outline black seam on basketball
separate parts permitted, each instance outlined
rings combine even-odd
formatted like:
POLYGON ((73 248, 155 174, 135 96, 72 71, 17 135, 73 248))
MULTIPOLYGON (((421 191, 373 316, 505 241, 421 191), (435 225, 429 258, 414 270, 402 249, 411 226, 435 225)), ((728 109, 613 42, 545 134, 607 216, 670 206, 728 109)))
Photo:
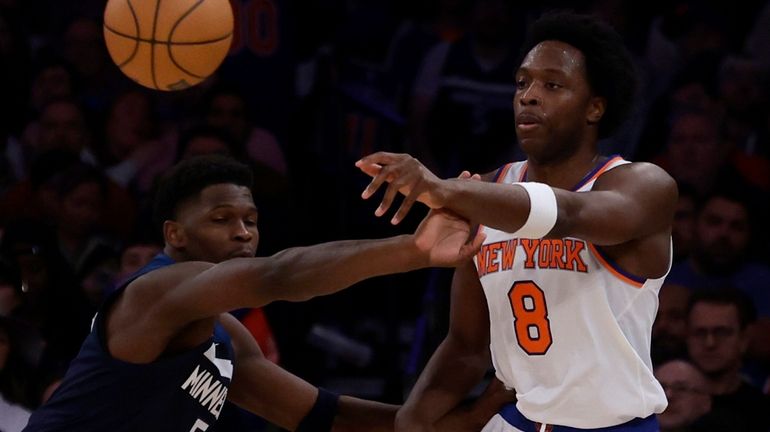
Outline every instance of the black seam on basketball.
MULTIPOLYGON (((172 26, 167 39, 172 42, 173 36, 179 24, 197 8, 202 4, 204 0, 198 0, 195 4, 184 13, 179 18, 172 26)), ((171 47, 170 43, 167 48, 169 58, 174 65, 179 69, 184 72, 196 78, 201 80, 205 78, 205 76, 200 76, 193 73, 184 67, 176 60, 174 56, 171 47)))
POLYGON ((152 44, 163 45, 202 45, 219 42, 233 36, 232 32, 220 37, 214 39, 199 41, 168 41, 149 39, 137 37, 121 32, 109 26, 105 25, 106 29, 115 35, 140 42, 144 42, 152 44))
POLYGON ((157 33, 157 24, 160 6, 161 0, 157 0, 156 5, 154 16, 152 32, 151 51, 151 74, 154 85, 156 89, 160 90, 157 81, 155 67, 155 50, 157 38, 156 31, 157 33))
MULTIPOLYGON (((133 18, 137 37, 134 47, 132 52, 127 59, 119 64, 118 67, 121 68, 129 63, 136 55, 138 51, 140 42, 139 38, 141 34, 140 32, 139 21, 134 8, 131 2, 131 0, 127 0, 127 3, 133 18)), ((107 25, 105 22, 105 28, 112 31, 107 25)))

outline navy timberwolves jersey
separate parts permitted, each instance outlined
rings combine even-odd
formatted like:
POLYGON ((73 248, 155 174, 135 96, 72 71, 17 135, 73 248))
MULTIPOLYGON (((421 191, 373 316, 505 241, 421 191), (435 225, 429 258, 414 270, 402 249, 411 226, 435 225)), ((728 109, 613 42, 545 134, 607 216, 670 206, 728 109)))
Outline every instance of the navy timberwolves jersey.
POLYGON ((218 418, 225 402, 233 370, 230 338, 218 323, 213 336, 203 344, 183 353, 159 358, 150 364, 132 364, 113 358, 106 349, 105 327, 106 323, 103 314, 131 281, 146 273, 174 263, 170 257, 160 253, 146 266, 126 281, 107 299, 94 319, 91 332, 85 340, 77 357, 71 364, 62 383, 49 402, 33 413, 25 432, 53 431, 104 432, 143 432, 164 431, 195 432, 209 430, 218 418))

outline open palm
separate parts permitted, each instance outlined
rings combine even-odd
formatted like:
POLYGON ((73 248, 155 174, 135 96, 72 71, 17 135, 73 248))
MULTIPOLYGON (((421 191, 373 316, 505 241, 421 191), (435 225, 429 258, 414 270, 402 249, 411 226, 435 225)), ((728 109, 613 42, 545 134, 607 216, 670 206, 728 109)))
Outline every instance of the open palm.
POLYGON ((453 267, 466 260, 478 251, 484 239, 484 234, 478 234, 470 240, 470 225, 467 221, 446 210, 439 209, 430 211, 420 224, 415 233, 417 247, 421 250, 428 252, 431 267, 432 266, 453 267))

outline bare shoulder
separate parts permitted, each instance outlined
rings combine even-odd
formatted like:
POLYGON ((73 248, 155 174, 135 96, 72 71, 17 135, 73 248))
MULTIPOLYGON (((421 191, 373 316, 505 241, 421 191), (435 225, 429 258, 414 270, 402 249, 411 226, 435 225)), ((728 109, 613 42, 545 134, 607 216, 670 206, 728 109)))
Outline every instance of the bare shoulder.
POLYGON ((131 282, 113 307, 111 320, 126 321, 132 322, 138 316, 149 317, 150 312, 162 312, 164 300, 173 297, 172 295, 180 285, 212 267, 214 264, 203 262, 184 262, 173 264, 148 273, 131 282))
POLYGON ((211 324, 203 323, 196 326, 190 326, 191 322, 180 319, 180 314, 175 313, 173 302, 169 300, 181 285, 211 267, 211 263, 185 262, 158 269, 140 277, 130 283, 120 297, 118 297, 110 310, 105 311, 107 344, 110 353, 116 358, 126 361, 138 363, 145 363, 153 361, 168 350, 181 350, 197 345, 211 334, 211 324), (180 336, 181 329, 186 329, 184 334, 180 336))
POLYGON ((142 298, 146 298, 156 299, 166 294, 184 282, 211 268, 214 264, 205 262, 192 261, 173 264, 148 273, 138 278, 130 283, 125 293, 142 298))
POLYGON ((666 200, 675 202, 678 194, 676 182, 667 172, 657 165, 647 162, 633 162, 616 167, 601 175, 596 181, 593 190, 605 190, 622 189, 659 195, 666 200))

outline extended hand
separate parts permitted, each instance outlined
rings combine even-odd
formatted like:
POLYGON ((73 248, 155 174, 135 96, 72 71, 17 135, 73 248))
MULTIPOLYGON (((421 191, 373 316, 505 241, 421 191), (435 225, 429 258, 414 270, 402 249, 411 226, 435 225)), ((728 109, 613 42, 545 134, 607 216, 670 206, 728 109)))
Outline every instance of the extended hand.
POLYGON ((423 251, 428 254, 430 266, 453 267, 465 261, 478 251, 486 235, 478 232, 471 237, 471 227, 467 221, 446 210, 431 210, 415 231, 415 242, 419 250, 423 251))
POLYGON ((383 152, 377 152, 361 159, 354 165, 373 178, 362 194, 362 198, 367 199, 373 195, 385 182, 389 183, 382 201, 375 213, 377 217, 385 214, 392 204, 395 197, 399 192, 405 196, 404 200, 390 223, 397 224, 404 218, 411 208, 415 201, 419 201, 434 209, 443 207, 443 198, 441 194, 441 180, 416 159, 408 154, 399 154, 383 152))

